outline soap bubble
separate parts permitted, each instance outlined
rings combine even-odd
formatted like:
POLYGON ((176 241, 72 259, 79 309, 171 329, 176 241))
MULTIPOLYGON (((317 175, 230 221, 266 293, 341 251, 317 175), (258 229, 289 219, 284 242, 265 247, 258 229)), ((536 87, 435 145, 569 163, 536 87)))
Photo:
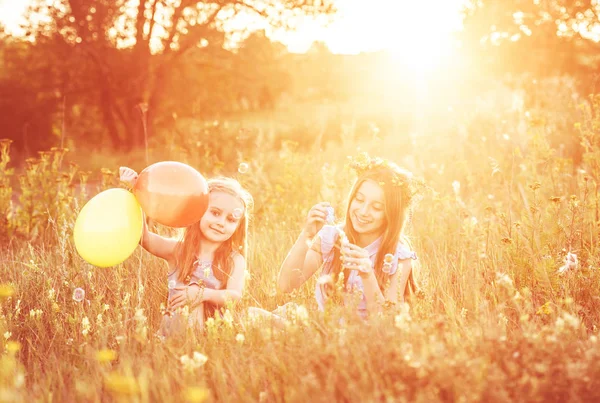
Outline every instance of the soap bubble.
POLYGON ((384 261, 385 263, 389 263, 393 262, 394 256, 393 254, 389 253, 384 256, 384 261))
POLYGON ((236 219, 240 219, 244 215, 243 210, 242 208, 235 208, 232 213, 232 216, 236 219))
POLYGON ((248 172, 249 166, 247 163, 243 162, 239 164, 238 168, 238 172, 242 174, 246 174, 244 173, 248 172))

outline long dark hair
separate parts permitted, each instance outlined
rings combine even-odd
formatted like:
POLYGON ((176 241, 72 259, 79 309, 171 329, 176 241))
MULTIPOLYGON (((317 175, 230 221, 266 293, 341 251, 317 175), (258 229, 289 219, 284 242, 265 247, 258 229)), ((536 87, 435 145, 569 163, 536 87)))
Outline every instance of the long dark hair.
MULTIPOLYGON (((352 187, 348 196, 345 220, 343 228, 349 242, 356 243, 358 235, 351 223, 350 214, 350 206, 359 188, 365 181, 370 180, 378 184, 384 192, 385 204, 385 215, 381 243, 377 252, 374 265, 375 274, 380 289, 384 291, 389 281, 389 275, 383 272, 384 256, 389 253, 395 254, 397 246, 400 241, 407 243, 404 234, 414 193, 411 185, 412 177, 411 173, 400 168, 391 162, 380 159, 370 159, 368 164, 350 167, 355 168, 359 175, 352 187)), ((342 267, 340 256, 341 240, 338 234, 334 247, 330 273, 333 275, 333 280, 337 283, 342 267)), ((411 270, 407 288, 409 292, 418 289, 411 270)), ((344 269, 344 286, 347 281, 350 270, 344 269)))

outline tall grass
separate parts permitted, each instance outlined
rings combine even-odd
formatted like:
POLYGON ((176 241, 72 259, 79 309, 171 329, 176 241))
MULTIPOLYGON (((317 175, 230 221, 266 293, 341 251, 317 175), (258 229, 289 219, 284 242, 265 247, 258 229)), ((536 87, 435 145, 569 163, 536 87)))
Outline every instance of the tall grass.
MULTIPOLYGON (((518 111, 498 107, 494 113, 455 109, 441 132, 431 125, 411 135, 348 122, 339 127, 341 141, 329 144, 316 127, 283 139, 273 127, 256 125, 240 132, 239 124, 219 122, 181 122, 178 135, 156 138, 150 153, 152 161, 175 159, 191 164, 208 176, 220 174, 235 176, 251 191, 256 201, 251 230, 248 276, 244 298, 223 318, 209 322, 206 334, 177 343, 165 343, 155 336, 167 290, 165 263, 138 248, 125 263, 109 269, 94 268, 77 256, 72 239, 73 223, 85 201, 101 190, 118 185, 117 168, 130 162, 107 158, 103 171, 64 150, 53 149, 27 161, 26 168, 19 176, 11 168, 9 142, 0 142, 0 220, 2 241, 0 277, 0 400, 79 401, 160 401, 164 400, 211 401, 383 401, 576 401, 600 399, 600 352, 597 336, 600 313, 600 275, 598 260, 598 184, 600 180, 597 97, 573 106, 565 105, 560 116, 553 108, 518 111), (409 235, 420 258, 417 277, 425 293, 406 306, 372 317, 368 323, 358 322, 334 306, 324 314, 316 313, 312 281, 291 295, 278 295, 275 284, 278 267, 298 234, 307 210, 316 202, 327 198, 341 214, 352 177, 344 167, 347 156, 362 151, 390 158, 424 178, 431 189, 418 204, 412 216, 409 235), (271 310, 290 300, 301 306, 285 329, 250 321, 244 311, 252 305, 271 310), (577 262, 562 274, 558 273, 568 253, 577 254, 577 262), (75 288, 85 289, 85 300, 79 303, 72 298, 75 288), (249 164, 248 173, 236 171, 240 162, 249 164), (580 156, 567 150, 581 142, 580 156)), ((137 170, 144 166, 138 152, 131 157, 137 170)), ((176 236, 169 228, 155 227, 156 231, 176 236)))

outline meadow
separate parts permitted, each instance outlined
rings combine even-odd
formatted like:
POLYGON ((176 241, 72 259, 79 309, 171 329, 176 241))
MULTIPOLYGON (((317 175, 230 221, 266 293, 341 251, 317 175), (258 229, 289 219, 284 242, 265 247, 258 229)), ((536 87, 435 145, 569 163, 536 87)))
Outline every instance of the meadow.
MULTIPOLYGON (((600 97, 575 98, 555 84, 540 85, 539 99, 548 101, 528 108, 493 97, 431 111, 411 132, 405 132, 389 110, 386 125, 377 125, 376 106, 348 108, 333 117, 331 107, 316 105, 229 120, 177 122, 177 129, 150 140, 150 149, 123 154, 66 144, 71 150, 53 148, 17 167, 11 159, 10 141, 0 142, 0 401, 307 401, 515 401, 592 401, 600 398, 600 263, 598 258, 600 161, 600 97), (169 159, 188 163, 207 176, 234 175, 254 195, 255 207, 251 224, 246 291, 241 302, 228 308, 228 314, 207 324, 206 334, 183 343, 164 343, 155 336, 167 292, 166 265, 140 248, 124 263, 108 269, 94 268, 77 255, 72 236, 74 222, 85 201, 105 188, 119 187, 118 166, 127 165, 139 170, 153 162, 169 159), (394 310, 387 310, 364 323, 349 319, 339 322, 339 308, 317 314, 313 280, 292 294, 282 295, 275 290, 278 268, 300 231, 306 212, 316 201, 329 200, 342 213, 353 174, 345 167, 348 157, 363 152, 388 158, 413 171, 428 184, 413 212, 408 234, 420 260, 415 268, 422 292, 394 310), (283 330, 248 320, 244 312, 251 306, 273 309, 291 300, 301 306, 283 330), (76 288, 86 291, 83 301, 73 297, 76 288), (330 124, 338 135, 330 140, 326 132, 330 124)), ((156 225, 155 231, 176 236, 176 231, 156 225)))

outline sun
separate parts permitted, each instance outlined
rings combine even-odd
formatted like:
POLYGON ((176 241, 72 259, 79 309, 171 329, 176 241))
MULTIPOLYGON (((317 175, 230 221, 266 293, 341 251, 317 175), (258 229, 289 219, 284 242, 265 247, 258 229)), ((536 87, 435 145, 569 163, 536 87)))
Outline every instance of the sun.
POLYGON ((387 18, 385 22, 390 27, 389 36, 382 38, 382 48, 389 52, 397 62, 412 70, 427 72, 443 67, 443 65, 453 53, 455 48, 455 42, 452 34, 460 28, 461 21, 460 14, 460 0, 442 0, 437 2, 398 2, 405 3, 403 7, 395 9, 391 14, 395 17, 387 18))
POLYGON ((465 0, 433 0, 426 2, 407 0, 339 0, 335 3, 338 11, 332 23, 325 28, 316 21, 305 21, 295 33, 279 33, 273 36, 287 44, 291 51, 303 52, 315 41, 323 41, 334 54, 355 54, 363 52, 387 51, 396 62, 412 70, 430 71, 442 66, 445 59, 452 56, 455 45, 451 35, 461 28, 462 22, 460 11, 465 0))

